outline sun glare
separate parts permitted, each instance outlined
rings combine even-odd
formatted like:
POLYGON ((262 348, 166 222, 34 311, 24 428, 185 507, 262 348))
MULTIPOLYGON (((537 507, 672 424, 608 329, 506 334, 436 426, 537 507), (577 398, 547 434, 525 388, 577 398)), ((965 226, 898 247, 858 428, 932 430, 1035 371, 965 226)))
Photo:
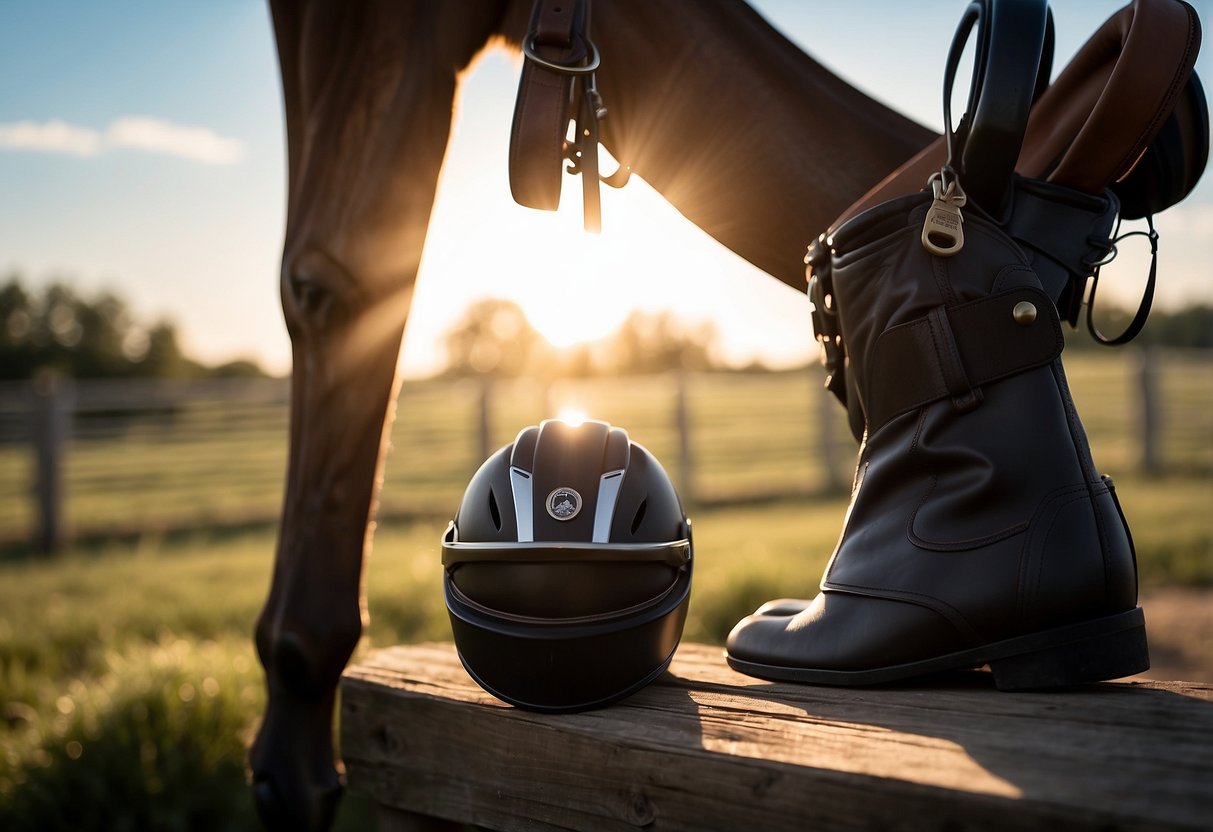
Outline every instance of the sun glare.
POLYGON ((512 264, 505 278, 515 289, 518 301, 532 326, 555 347, 566 348, 604 338, 623 323, 636 300, 635 295, 621 289, 620 271, 626 267, 618 253, 618 242, 608 230, 605 236, 585 232, 580 226, 580 207, 578 199, 563 199, 560 212, 547 218, 554 227, 535 257, 512 264))
MULTIPOLYGON (((798 363, 815 353, 803 295, 791 302, 792 290, 758 274, 754 268, 705 235, 637 175, 625 189, 602 188, 603 230, 599 236, 582 230, 581 179, 565 175, 560 210, 548 213, 523 208, 512 202, 504 159, 519 64, 503 68, 512 59, 493 53, 463 85, 468 107, 456 124, 425 245, 421 279, 417 284, 405 337, 401 372, 411 378, 442 371, 446 357, 445 338, 471 304, 486 297, 518 303, 532 328, 562 353, 609 338, 634 313, 669 313, 690 324, 711 320, 720 332, 719 356, 730 363, 744 364, 760 355, 782 366, 798 363)), ((602 160, 603 170, 614 170, 614 160, 602 160)))
POLYGON ((579 427, 587 421, 588 417, 584 411, 575 407, 564 407, 558 412, 557 419, 572 427, 579 427))

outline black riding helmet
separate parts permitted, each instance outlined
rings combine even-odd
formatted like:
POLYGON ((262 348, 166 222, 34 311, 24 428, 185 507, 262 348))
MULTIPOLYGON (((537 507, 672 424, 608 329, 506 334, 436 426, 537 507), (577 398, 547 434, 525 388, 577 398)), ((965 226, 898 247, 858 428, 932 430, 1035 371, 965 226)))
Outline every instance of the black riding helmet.
POLYGON ((516 706, 541 711, 576 711, 602 706, 633 693, 659 676, 669 664, 681 635, 689 597, 692 566, 691 529, 671 480, 655 458, 621 429, 596 420, 574 424, 549 420, 521 431, 514 442, 493 454, 472 478, 456 516, 443 537, 444 590, 456 647, 467 672, 489 693, 516 706))

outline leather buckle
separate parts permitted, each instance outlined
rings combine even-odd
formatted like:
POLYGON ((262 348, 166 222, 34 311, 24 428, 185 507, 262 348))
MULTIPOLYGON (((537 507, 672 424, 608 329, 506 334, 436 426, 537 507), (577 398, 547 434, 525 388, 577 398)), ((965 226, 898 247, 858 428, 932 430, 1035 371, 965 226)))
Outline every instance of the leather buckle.
POLYGON ((827 373, 825 387, 845 404, 846 394, 842 370, 845 362, 845 355, 834 298, 830 262, 830 251, 823 234, 809 246, 805 259, 808 282, 808 293, 811 305, 811 319, 815 337, 820 346, 820 360, 827 373))

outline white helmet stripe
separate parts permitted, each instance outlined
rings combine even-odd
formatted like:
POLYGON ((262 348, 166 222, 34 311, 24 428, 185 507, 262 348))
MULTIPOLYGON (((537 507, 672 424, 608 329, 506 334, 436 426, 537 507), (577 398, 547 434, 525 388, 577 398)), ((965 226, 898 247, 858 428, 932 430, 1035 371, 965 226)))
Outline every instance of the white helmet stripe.
POLYGON ((617 501, 623 480, 624 469, 604 473, 600 479, 592 538, 592 543, 607 543, 610 539, 610 532, 617 501))
POLYGON ((531 473, 517 467, 510 467, 510 473, 511 487, 518 533, 517 542, 534 542, 533 519, 533 494, 531 473))

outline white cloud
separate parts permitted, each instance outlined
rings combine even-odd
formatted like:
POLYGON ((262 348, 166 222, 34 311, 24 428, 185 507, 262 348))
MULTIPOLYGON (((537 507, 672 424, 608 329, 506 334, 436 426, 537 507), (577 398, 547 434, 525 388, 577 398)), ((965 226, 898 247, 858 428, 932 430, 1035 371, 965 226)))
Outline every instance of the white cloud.
POLYGON ((0 124, 0 148, 34 150, 65 153, 81 157, 96 156, 104 146, 102 136, 95 130, 74 126, 60 120, 52 120, 44 123, 25 121, 9 124, 0 124))
POLYGON ((211 165, 229 165, 239 163, 245 157, 245 147, 242 141, 221 136, 208 128, 180 125, 152 117, 130 116, 114 120, 104 133, 90 128, 76 126, 57 119, 41 123, 26 121, 0 125, 0 149, 13 149, 63 153, 81 157, 92 157, 109 150, 124 149, 168 155, 211 165))
POLYGON ((176 156, 208 164, 228 165, 240 162, 244 155, 244 145, 239 140, 223 137, 209 129, 175 124, 151 117, 125 117, 112 122, 106 133, 106 139, 112 146, 176 156))

